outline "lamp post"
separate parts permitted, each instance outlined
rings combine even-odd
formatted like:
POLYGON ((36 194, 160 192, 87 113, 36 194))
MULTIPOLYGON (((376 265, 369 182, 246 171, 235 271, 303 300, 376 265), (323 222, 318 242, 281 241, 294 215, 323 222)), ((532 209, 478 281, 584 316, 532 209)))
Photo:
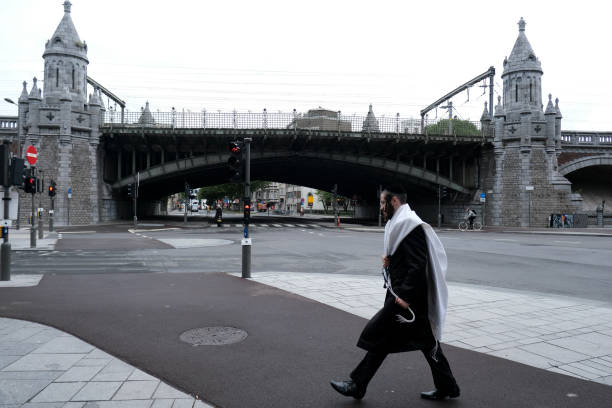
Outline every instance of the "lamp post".
MULTIPOLYGON (((18 231, 20 228, 20 213, 19 198, 17 201, 17 217, 15 227, 18 231)), ((20 131, 19 127, 17 129, 18 152, 18 157, 21 158, 22 156, 22 151, 20 137, 20 131)), ((18 107, 19 105, 9 98, 4 98, 4 102, 5 101, 18 107)), ((18 126, 19 126, 19 121, 18 122, 18 126)))

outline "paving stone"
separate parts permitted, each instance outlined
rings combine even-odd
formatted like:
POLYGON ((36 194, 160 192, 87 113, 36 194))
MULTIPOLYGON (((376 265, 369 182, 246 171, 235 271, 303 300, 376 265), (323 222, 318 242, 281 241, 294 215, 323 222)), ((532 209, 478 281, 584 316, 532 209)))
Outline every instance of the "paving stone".
POLYGON ((559 365, 559 362, 553 359, 549 358, 518 348, 509 348, 501 350, 489 352, 488 354, 518 362, 535 367, 547 369, 559 365))
POLYGON ((15 380, 48 380, 50 382, 54 380, 61 375, 62 375, 63 371, 0 371, 0 380, 4 379, 15 380))
POLYGON ((173 408, 193 408, 195 401, 192 397, 191 399, 175 399, 174 403, 172 407, 173 408))
POLYGON ((535 354, 554 360, 565 363, 569 363, 583 360, 588 358, 589 356, 579 353, 573 351, 568 349, 544 342, 540 343, 536 343, 519 347, 528 352, 535 354))
POLYGON ((71 383, 53 383, 48 386, 32 399, 32 402, 65 402, 70 401, 73 396, 87 383, 84 382, 75 382, 71 383))
POLYGON ((172 387, 165 383, 161 382, 158 387, 153 396, 154 399, 162 398, 166 398, 181 399, 188 398, 190 396, 172 387))
POLYGON ((75 395, 70 399, 73 401, 103 401, 110 400, 120 387, 122 383, 120 382, 89 382, 75 395))
POLYGON ((27 403, 22 406, 22 408, 61 408, 64 406, 64 402, 59 402, 39 403, 34 403, 30 402, 32 403, 27 403))
POLYGON ((45 371, 50 371, 67 370, 83 357, 83 354, 28 354, 3 369, 3 371, 34 371, 38 370, 45 371))
POLYGON ((93 346, 86 343, 74 337, 56 337, 34 351, 32 353, 43 353, 47 354, 60 353, 65 353, 68 351, 72 353, 84 353, 82 354, 90 353, 94 348, 93 346))
POLYGON ((594 379, 594 381, 600 383, 612 386, 612 374, 611 376, 603 377, 594 379))
POLYGON ((135 369, 133 373, 128 377, 128 381, 156 381, 158 380, 154 377, 138 369, 135 369))
POLYGON ((105 401, 87 402, 82 408, 148 408, 152 405, 152 400, 135 400, 131 401, 105 401))
POLYGON ((90 381, 101 369, 101 367, 92 366, 94 367, 85 366, 74 366, 65 372, 65 373, 55 380, 55 382, 67 382, 86 381, 90 381))
POLYGON ((128 400, 151 399, 152 395, 156 390, 160 383, 159 379, 154 381, 128 381, 122 384, 117 392, 112 399, 115 400, 128 400))
POLYGON ((0 405, 23 404, 44 389, 52 381, 48 380, 29 380, 7 379, 0 379, 0 405))
POLYGON ((85 404, 85 402, 68 402, 64 404, 62 408, 82 408, 85 404))
POLYGON ((174 399, 155 399, 157 400, 153 400, 153 405, 152 403, 151 408, 172 408, 172 404, 174 403, 174 399))
POLYGON ((151 408, 172 408, 172 405, 174 401, 174 399, 154 399, 153 404, 152 403, 151 408))
POLYGON ((14 355, 4 355, 0 354, 0 370, 14 362, 20 358, 22 356, 14 355))

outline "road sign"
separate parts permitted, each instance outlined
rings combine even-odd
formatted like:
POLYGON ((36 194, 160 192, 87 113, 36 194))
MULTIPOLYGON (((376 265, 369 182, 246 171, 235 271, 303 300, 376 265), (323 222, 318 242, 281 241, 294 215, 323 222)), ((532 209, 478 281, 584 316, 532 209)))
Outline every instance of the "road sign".
POLYGON ((480 196, 480 202, 484 202, 486 201, 486 197, 485 193, 481 193, 480 196))
POLYGON ((37 151, 35 147, 31 145, 26 149, 26 158, 30 165, 34 165, 36 163, 37 159, 37 151))
POLYGON ((534 190, 534 186, 526 186, 526 190, 528 191, 532 191, 534 190))
POLYGON ((72 190, 70 186, 67 191, 68 198, 71 199, 72 195, 72 190))

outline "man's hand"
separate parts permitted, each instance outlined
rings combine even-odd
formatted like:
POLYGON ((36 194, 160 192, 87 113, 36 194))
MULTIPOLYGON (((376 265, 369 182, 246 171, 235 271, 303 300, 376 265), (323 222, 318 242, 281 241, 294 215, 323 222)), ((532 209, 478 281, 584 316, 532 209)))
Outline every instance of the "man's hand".
POLYGON ((389 257, 385 256, 382 256, 382 265, 385 269, 386 268, 389 266, 390 261, 389 257))
POLYGON ((405 302, 405 301, 398 297, 396 297, 395 302, 397 304, 404 309, 408 309, 409 307, 409 303, 405 302))

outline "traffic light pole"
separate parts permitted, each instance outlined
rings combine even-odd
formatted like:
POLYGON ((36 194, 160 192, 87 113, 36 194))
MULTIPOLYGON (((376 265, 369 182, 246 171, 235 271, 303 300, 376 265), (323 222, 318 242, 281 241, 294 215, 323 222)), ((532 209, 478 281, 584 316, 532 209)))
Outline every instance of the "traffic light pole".
POLYGON ((50 205, 49 218, 49 232, 53 232, 53 225, 54 207, 54 199, 52 196, 50 200, 51 201, 50 205))
MULTIPOLYGON (((244 223, 244 237, 242 241, 242 278, 251 278, 251 246, 252 248, 251 240, 249 236, 248 225, 248 221, 245 216, 244 223)), ((245 162, 245 167, 244 197, 250 199, 251 194, 250 189, 250 144, 252 140, 251 138, 244 138, 245 162)))
POLYGON ((31 193, 32 198, 31 211, 31 220, 30 241, 30 248, 36 248, 36 222, 35 201, 35 193, 31 193))
MULTIPOLYGON (((11 276, 11 268, 10 262, 11 254, 11 246, 9 242, 9 231, 8 224, 2 226, 2 230, 3 242, 1 245, 0 263, 1 268, 0 273, 0 281, 9 281, 11 276)), ((5 185, 4 190, 4 195, 3 199, 4 203, 4 218, 5 222, 8 222, 9 216, 9 202, 10 198, 9 187, 5 185)))
POLYGON ((44 188, 44 177, 43 175, 41 182, 40 191, 38 192, 39 196, 39 210, 41 210, 37 212, 38 216, 38 238, 43 240, 44 236, 44 229, 42 213, 42 195, 44 188))

